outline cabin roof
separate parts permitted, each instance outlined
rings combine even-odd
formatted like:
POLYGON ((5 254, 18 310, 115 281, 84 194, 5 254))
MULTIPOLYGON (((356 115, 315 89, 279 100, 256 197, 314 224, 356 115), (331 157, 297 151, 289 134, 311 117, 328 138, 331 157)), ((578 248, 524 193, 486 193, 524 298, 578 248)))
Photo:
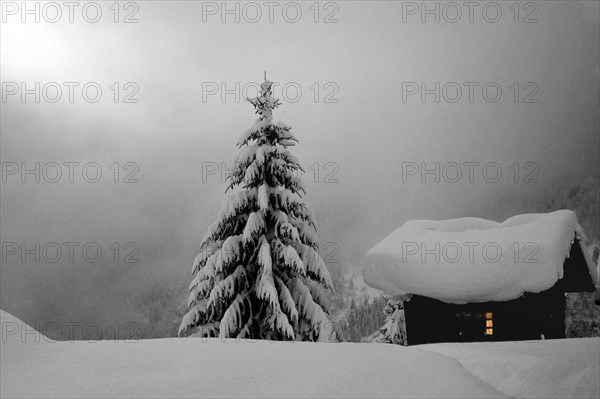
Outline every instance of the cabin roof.
POLYGON ((566 290, 588 291, 597 282, 596 269, 586 249, 580 246, 585 236, 574 212, 569 210, 560 210, 551 213, 525 214, 514 216, 501 223, 477 218, 464 218, 439 221, 427 220, 409 221, 372 248, 366 255, 364 260, 363 277, 366 283, 391 295, 418 294, 451 303, 461 303, 511 300, 521 296, 524 292, 537 293, 549 289, 565 276, 569 279, 576 275, 578 280, 585 279, 582 283, 561 281, 566 290), (564 262, 570 255, 574 255, 569 262, 564 262))

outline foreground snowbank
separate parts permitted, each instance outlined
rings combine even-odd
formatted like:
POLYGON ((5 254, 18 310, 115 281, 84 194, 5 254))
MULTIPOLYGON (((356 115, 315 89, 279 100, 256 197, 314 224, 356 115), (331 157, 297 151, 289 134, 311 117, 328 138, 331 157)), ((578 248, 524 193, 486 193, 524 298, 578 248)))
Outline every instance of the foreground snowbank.
POLYGON ((409 348, 384 344, 330 344, 221 341, 217 339, 181 338, 146 340, 134 342, 112 341, 90 342, 57 342, 17 330, 26 327, 17 319, 1 311, 2 335, 0 363, 0 397, 407 397, 482 398, 506 396, 496 388, 511 390, 500 381, 511 381, 529 365, 537 370, 535 383, 524 396, 543 396, 538 392, 567 397, 577 394, 598 392, 598 381, 587 381, 584 375, 599 371, 590 359, 599 357, 598 340, 546 341, 528 352, 526 343, 503 343, 507 347, 513 346, 510 359, 506 353, 482 346, 442 344, 409 348), (552 387, 561 387, 560 395, 551 393, 552 387), (484 367, 485 372, 475 372, 478 367, 484 367), (556 383, 561 379, 565 380, 564 384, 556 383), (516 355, 524 352, 523 359, 516 355))
MULTIPOLYGON (((7 397, 468 397, 478 398, 503 397, 501 393, 468 372, 454 359, 438 354, 421 350, 373 344, 331 344, 228 341, 224 343, 217 339, 183 338, 144 340, 129 343, 109 341, 93 342, 53 342, 42 337, 36 343, 35 336, 4 335, 1 346, 1 397, 7 397)), ((6 316, 2 313, 2 324, 6 316)))
POLYGON ((583 339, 567 339, 543 341, 484 343, 450 344, 429 344, 415 347, 456 358, 467 370, 499 390, 510 396, 529 398, 600 398, 600 338, 585 338, 583 339))

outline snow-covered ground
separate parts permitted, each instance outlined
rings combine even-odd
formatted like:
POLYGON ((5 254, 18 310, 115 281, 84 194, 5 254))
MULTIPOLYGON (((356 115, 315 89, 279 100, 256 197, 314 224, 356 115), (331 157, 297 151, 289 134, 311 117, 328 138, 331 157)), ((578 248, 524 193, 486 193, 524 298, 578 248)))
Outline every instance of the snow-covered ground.
POLYGON ((526 397, 598 397, 599 339, 587 339, 518 343, 478 344, 444 344, 409 347, 381 344, 327 344, 206 340, 198 338, 174 338, 136 341, 55 342, 31 332, 21 321, 1 311, 2 335, 0 365, 0 396, 5 397, 411 397, 477 398, 504 397, 508 394, 526 397))
POLYGON ((457 359, 467 370, 507 395, 522 398, 600 398, 600 338, 586 338, 584 339, 564 339, 556 340, 487 343, 439 344, 422 345, 414 347, 446 355, 457 359))

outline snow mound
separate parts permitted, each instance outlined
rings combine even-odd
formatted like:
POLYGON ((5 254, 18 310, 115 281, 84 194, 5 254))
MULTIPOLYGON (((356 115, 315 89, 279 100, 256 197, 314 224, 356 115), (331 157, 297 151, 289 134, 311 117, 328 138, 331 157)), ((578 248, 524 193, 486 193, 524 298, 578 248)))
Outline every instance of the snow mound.
MULTIPOLYGON (((575 236, 583 237, 583 232, 578 223, 575 213, 568 209, 545 214, 525 214, 512 217, 502 223, 478 218, 461 218, 442 221, 420 220, 407 222, 374 247, 365 255, 363 277, 367 284, 395 296, 406 294, 417 294, 434 298, 447 302, 460 304, 470 302, 501 301, 514 299, 526 292, 536 293, 549 289, 563 276, 563 263, 569 252, 575 236)), ((590 259, 586 258, 592 279, 596 281, 595 268, 590 259)), ((587 250, 582 248, 585 255, 587 250)))
MULTIPOLYGON (((598 397, 599 339, 583 339, 467 344, 441 344, 406 347, 397 345, 345 343, 341 344, 178 338, 131 341, 77 341, 73 342, 42 340, 38 342, 32 334, 18 335, 19 339, 4 339, 5 333, 3 324, 3 338, 0 344, 0 397, 60 397, 65 398, 112 397, 265 397, 312 397, 482 398, 515 396, 520 397, 598 397)), ((25 325, 20 320, 1 312, 2 323, 25 325)))
POLYGON ((0 323, 24 323, 16 317, 11 314, 0 309, 0 323))
POLYGON ((322 397, 467 398, 507 397, 464 369, 456 359, 423 350, 383 344, 333 344, 290 342, 244 341, 192 338, 169 338, 130 342, 120 341, 70 342, 56 341, 52 344, 38 345, 25 340, 17 345, 2 342, 0 397, 77 397, 159 397, 164 398, 213 397, 303 397, 318 398, 322 397), (7 346, 19 349, 5 352, 7 346))
POLYGON ((56 342, 37 331, 29 325, 12 315, 4 311, 0 310, 0 323, 1 329, 0 352, 0 384, 0 397, 12 397, 6 394, 2 386, 4 382, 5 371, 9 371, 12 373, 21 373, 25 372, 29 369, 31 362, 38 358, 38 352, 41 350, 51 358, 55 345, 52 344, 56 342), (29 344, 24 345, 25 341, 29 344))
POLYGON ((508 395, 521 398, 600 398, 600 338, 582 338, 541 341, 484 343, 422 345, 417 347, 456 358, 466 369, 489 384, 508 395))
POLYGON ((52 342, 54 341, 45 336, 26 323, 9 313, 0 309, 0 324, 2 328, 2 343, 14 345, 23 342, 24 339, 29 339, 30 341, 41 342, 52 342))

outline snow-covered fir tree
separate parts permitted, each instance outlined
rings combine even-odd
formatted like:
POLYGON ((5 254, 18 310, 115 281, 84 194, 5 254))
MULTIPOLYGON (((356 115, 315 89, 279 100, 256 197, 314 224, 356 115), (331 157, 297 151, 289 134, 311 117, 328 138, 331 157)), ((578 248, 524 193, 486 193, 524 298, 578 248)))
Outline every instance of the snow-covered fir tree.
POLYGON ((383 311, 386 318, 384 326, 380 328, 380 341, 386 343, 391 343, 395 344, 406 345, 407 341, 403 300, 399 299, 393 299, 386 295, 384 295, 384 299, 388 301, 383 311))
POLYGON ((315 222, 312 212, 301 200, 301 193, 305 192, 298 172, 303 170, 298 160, 287 149, 298 141, 291 132, 291 127, 281 122, 273 123, 272 111, 281 103, 271 95, 272 82, 266 80, 261 86, 259 97, 247 100, 254 105, 258 118, 252 127, 242 135, 237 145, 242 149, 234 163, 227 190, 233 189, 235 194, 227 196, 215 222, 210 226, 200 245, 200 252, 195 258, 192 269, 193 280, 189 286, 188 312, 183 318, 178 335, 196 330, 198 335, 208 337, 214 336, 282 340, 330 340, 334 331, 328 317, 328 290, 334 290, 328 269, 319 254, 315 222))

